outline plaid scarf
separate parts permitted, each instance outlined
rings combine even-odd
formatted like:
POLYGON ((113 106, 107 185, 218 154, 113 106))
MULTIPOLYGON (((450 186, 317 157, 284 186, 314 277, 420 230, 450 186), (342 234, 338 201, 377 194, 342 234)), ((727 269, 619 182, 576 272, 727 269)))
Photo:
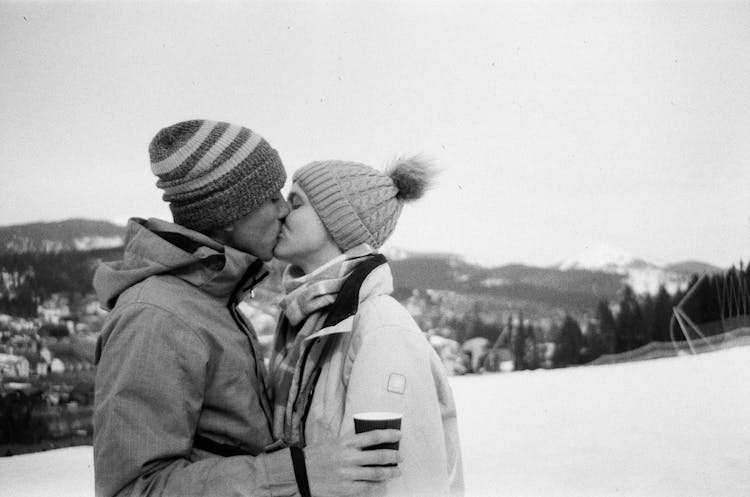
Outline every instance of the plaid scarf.
POLYGON ((303 274, 297 266, 290 266, 285 270, 282 281, 287 294, 279 304, 282 314, 276 332, 270 366, 271 381, 273 386, 274 404, 274 437, 290 445, 300 444, 301 439, 300 428, 294 421, 294 404, 299 392, 304 390, 309 380, 310 368, 302 369, 301 361, 305 339, 322 328, 329 306, 333 304, 342 285, 357 265, 374 252, 367 243, 355 247, 309 274, 303 274))

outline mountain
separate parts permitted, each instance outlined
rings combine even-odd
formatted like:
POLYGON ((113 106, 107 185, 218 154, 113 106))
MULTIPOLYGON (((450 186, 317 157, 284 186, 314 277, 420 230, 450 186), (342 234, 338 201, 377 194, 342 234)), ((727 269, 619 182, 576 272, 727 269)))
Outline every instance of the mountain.
POLYGON ((413 289, 446 291, 492 302, 493 307, 521 310, 529 317, 559 314, 569 311, 580 313, 593 310, 600 299, 614 299, 622 286, 620 275, 582 270, 563 271, 556 268, 544 268, 515 264, 489 268, 474 264, 459 256, 447 254, 413 254, 408 257, 390 261, 394 277, 394 283, 398 296, 404 297, 406 292, 413 289))
POLYGON ((722 269, 712 265, 697 261, 685 261, 677 263, 669 264, 664 267, 669 271, 684 274, 708 274, 722 271, 722 269))
POLYGON ((122 246, 125 234, 125 227, 103 220, 74 219, 55 222, 43 222, 19 225, 0 227, 0 255, 26 253, 46 253, 66 251, 80 251, 111 248, 122 246))
MULTIPOLYGON (((672 293, 684 287, 693 275, 720 270, 710 265, 695 261, 662 265, 634 257, 611 245, 599 245, 588 249, 578 256, 553 267, 538 267, 521 264, 510 264, 494 267, 486 267, 459 255, 447 253, 420 253, 393 248, 383 250, 392 265, 397 299, 406 299, 415 290, 442 291, 446 298, 461 302, 463 308, 479 301, 486 309, 522 311, 526 317, 560 315, 569 312, 580 314, 591 312, 601 299, 616 301, 624 284, 629 284, 637 293, 656 292, 662 284, 672 293)), ((122 246, 126 228, 111 222, 81 219, 72 219, 65 221, 0 227, 0 294, 18 291, 18 285, 27 278, 30 285, 43 294, 74 290, 85 294, 94 268, 99 259, 112 260, 119 257, 118 247, 122 246)), ((271 275, 264 284, 272 301, 282 290, 281 275, 284 265, 275 260, 271 265, 271 275)))
POLYGON ((665 265, 638 258, 610 244, 600 244, 589 248, 577 256, 552 267, 538 267, 519 264, 511 264, 488 268, 454 254, 421 254, 391 249, 384 251, 393 266, 394 287, 401 292, 398 296, 404 299, 411 289, 429 289, 446 291, 490 302, 497 308, 522 310, 527 317, 554 315, 569 312, 582 314, 593 311, 600 300, 616 301, 626 283, 638 294, 656 294, 662 285, 672 294, 685 289, 694 275, 722 271, 710 264, 694 261, 665 265))
POLYGON ((600 243, 591 246, 576 256, 564 261, 557 266, 560 270, 566 271, 583 269, 621 275, 623 283, 630 285, 636 293, 645 294, 656 294, 662 285, 671 293, 686 287, 692 275, 718 272, 722 269, 705 263, 694 261, 689 261, 668 265, 637 258, 618 247, 605 243, 600 243))
POLYGON ((565 271, 573 269, 600 271, 611 273, 625 274, 628 268, 644 261, 639 261, 623 250, 610 244, 600 243, 586 248, 583 252, 572 258, 566 260, 558 265, 559 269, 565 271))

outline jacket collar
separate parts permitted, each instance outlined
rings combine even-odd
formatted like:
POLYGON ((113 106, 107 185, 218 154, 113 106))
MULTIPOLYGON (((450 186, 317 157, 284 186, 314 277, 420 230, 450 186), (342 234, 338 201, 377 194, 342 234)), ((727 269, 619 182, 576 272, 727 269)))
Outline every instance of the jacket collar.
POLYGON ((216 298, 227 299, 235 293, 240 283, 244 289, 263 278, 255 277, 264 272, 264 263, 252 255, 222 244, 205 235, 176 224, 153 218, 148 220, 133 218, 129 221, 123 260, 102 264, 95 273, 94 284, 101 303, 111 309, 121 293, 128 288, 153 275, 170 275, 181 279, 216 298))
POLYGON ((354 319, 361 303, 374 296, 392 293, 393 289, 392 275, 386 259, 382 254, 377 254, 366 261, 359 264, 344 283, 334 303, 331 307, 322 328, 305 339, 305 341, 337 333, 348 333, 353 329, 354 319))

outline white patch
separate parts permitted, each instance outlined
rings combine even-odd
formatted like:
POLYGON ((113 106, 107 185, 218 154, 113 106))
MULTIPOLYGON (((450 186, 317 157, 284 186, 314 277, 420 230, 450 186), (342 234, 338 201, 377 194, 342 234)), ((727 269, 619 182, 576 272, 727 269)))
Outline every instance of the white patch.
POLYGON ((406 379, 403 375, 395 373, 391 373, 389 377, 387 389, 390 392, 404 395, 405 389, 406 379))

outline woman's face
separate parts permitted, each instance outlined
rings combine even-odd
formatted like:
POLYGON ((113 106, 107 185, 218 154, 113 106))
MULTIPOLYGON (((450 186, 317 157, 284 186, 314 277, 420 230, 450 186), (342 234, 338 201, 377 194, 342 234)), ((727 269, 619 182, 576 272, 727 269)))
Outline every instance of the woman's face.
POLYGON ((341 253, 303 191, 298 184, 294 183, 287 198, 290 210, 284 221, 274 252, 274 256, 284 261, 301 267, 307 273, 320 266, 341 253))

